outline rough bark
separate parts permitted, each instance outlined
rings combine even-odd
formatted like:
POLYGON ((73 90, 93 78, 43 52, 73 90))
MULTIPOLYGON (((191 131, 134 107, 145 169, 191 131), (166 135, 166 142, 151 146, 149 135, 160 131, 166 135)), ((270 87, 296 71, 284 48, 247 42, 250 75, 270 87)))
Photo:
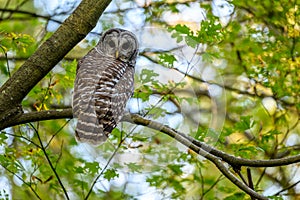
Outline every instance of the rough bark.
POLYGON ((95 26, 105 9, 112 0, 83 0, 73 13, 69 16, 53 35, 40 46, 37 50, 12 76, 0 89, 0 124, 7 120, 12 120, 16 117, 18 113, 22 112, 21 107, 21 102, 30 91, 67 53, 91 31, 95 26))

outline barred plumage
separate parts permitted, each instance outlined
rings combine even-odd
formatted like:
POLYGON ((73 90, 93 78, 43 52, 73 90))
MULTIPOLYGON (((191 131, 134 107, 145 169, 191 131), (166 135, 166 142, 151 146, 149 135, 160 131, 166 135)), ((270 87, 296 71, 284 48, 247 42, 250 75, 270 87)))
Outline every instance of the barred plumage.
POLYGON ((111 29, 104 33, 97 46, 78 62, 73 97, 73 116, 79 120, 75 132, 77 140, 94 144, 100 144, 106 140, 108 136, 115 127, 122 117, 126 104, 133 92, 134 74, 134 66, 138 50, 138 46, 136 38, 131 32, 120 29, 111 29))

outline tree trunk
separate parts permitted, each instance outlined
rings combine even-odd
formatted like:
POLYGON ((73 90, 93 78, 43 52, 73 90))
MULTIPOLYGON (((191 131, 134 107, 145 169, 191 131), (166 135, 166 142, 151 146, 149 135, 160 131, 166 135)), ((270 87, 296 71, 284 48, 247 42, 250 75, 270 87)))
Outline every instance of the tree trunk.
POLYGON ((73 13, 69 16, 53 35, 40 46, 37 50, 11 77, 0 89, 0 125, 5 120, 13 120, 17 114, 22 112, 21 106, 21 102, 30 91, 67 53, 91 31, 98 22, 99 18, 111 1, 112 0, 83 0, 73 13))

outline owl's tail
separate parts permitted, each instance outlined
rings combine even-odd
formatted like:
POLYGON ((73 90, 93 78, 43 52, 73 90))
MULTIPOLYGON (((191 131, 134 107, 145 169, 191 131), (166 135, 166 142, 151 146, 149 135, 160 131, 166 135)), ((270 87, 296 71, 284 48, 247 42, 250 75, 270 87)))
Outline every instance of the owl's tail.
POLYGON ((83 112, 79 114, 78 118, 78 122, 76 127, 75 134, 77 141, 90 143, 91 144, 95 145, 99 145, 106 141, 107 140, 107 136, 103 131, 103 129, 101 125, 99 125, 99 122, 96 116, 93 112, 83 112))

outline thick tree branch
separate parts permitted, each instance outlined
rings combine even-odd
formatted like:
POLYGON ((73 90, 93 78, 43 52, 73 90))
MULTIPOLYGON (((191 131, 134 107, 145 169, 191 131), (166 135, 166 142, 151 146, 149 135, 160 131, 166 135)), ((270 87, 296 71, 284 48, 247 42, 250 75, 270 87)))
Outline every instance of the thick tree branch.
POLYGON ((105 8, 107 7, 111 0, 105 0, 101 1, 95 0, 83 0, 77 8, 48 40, 44 42, 32 56, 24 63, 0 89, 0 122, 7 119, 7 115, 11 113, 5 112, 14 108, 21 103, 24 98, 35 85, 82 39, 94 28, 105 8))
POLYGON ((38 111, 27 113, 23 113, 19 114, 13 118, 5 121, 0 124, 0 130, 1 130, 5 128, 21 124, 25 124, 26 123, 39 121, 48 120, 61 119, 68 118, 72 118, 72 109, 70 108, 66 109, 60 110, 48 110, 42 111, 36 112, 38 111))
MULTIPOLYGON (((192 150, 196 151, 196 153, 200 149, 222 159, 224 161, 234 167, 248 166, 249 167, 273 167, 287 165, 300 162, 300 155, 268 160, 255 160, 239 158, 228 154, 213 147, 203 142, 197 140, 185 134, 175 130, 163 124, 147 119, 135 114, 129 114, 124 116, 122 120, 132 123, 148 127, 166 134, 177 140, 181 143, 181 138, 184 138, 185 143, 182 143, 189 148, 193 146, 198 148, 192 150)), ((31 122, 56 119, 73 118, 71 107, 66 109, 58 110, 52 110, 35 112, 25 113, 20 114, 13 119, 0 124, 0 130, 12 126, 26 123, 31 122)))
POLYGON ((256 198, 259 199, 267 200, 267 198, 257 193, 242 182, 235 176, 231 173, 229 169, 223 163, 221 158, 216 156, 209 152, 208 152, 192 143, 185 137, 183 137, 183 134, 178 134, 178 132, 171 128, 160 123, 149 120, 141 117, 142 116, 136 115, 128 115, 124 117, 124 120, 129 122, 133 122, 140 125, 146 126, 155 130, 165 133, 175 139, 182 144, 191 149, 198 154, 206 158, 215 164, 216 166, 222 173, 224 175, 233 183, 245 192, 251 196, 256 198))
POLYGON ((160 131, 174 138, 180 142, 179 137, 185 138, 189 142, 182 143, 189 148, 197 152, 200 148, 209 153, 215 156, 220 158, 229 164, 234 167, 248 166, 249 167, 271 167, 287 165, 295 163, 300 162, 300 155, 293 156, 284 158, 268 160, 254 160, 239 158, 228 154, 222 151, 216 149, 210 146, 203 142, 198 141, 191 137, 175 130, 163 124, 146 119, 141 116, 134 114, 124 116, 123 120, 140 125, 146 126, 153 129, 160 131), (193 149, 194 146, 198 148, 193 149))
MULTIPOLYGON (((256 192, 241 181, 224 165, 224 161, 227 163, 235 169, 239 169, 243 166, 256 167, 270 167, 287 165, 299 162, 300 160, 300 155, 277 159, 267 160, 253 160, 238 158, 216 149, 206 144, 195 139, 158 122, 147 119, 135 114, 128 114, 123 117, 123 121, 145 126, 152 129, 157 130, 168 135, 187 147, 191 149, 198 154, 206 158, 215 164, 216 166, 229 180, 251 196, 260 199, 267 199, 256 192)), ((14 120, 0 125, 0 130, 7 127, 19 124, 37 121, 56 119, 67 118, 72 118, 72 108, 60 110, 54 110, 35 112, 19 114, 14 120)))

